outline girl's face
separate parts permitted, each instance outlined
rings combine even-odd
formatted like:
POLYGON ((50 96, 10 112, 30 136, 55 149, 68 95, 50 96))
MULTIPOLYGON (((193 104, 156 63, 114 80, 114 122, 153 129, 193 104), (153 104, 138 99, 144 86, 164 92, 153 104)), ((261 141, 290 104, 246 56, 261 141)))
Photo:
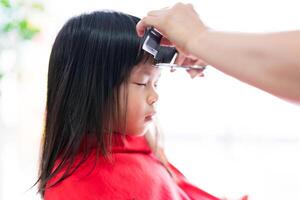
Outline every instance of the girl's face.
MULTIPOLYGON (((160 75, 160 69, 153 67, 151 62, 143 63, 136 65, 131 73, 127 87, 127 92, 128 96, 127 101, 127 112, 126 116, 127 120, 126 125, 126 129, 125 133, 132 135, 142 135, 146 133, 148 129, 148 125, 153 121, 154 116, 156 112, 156 103, 158 100, 157 85, 160 75)), ((125 107, 126 102, 121 100, 121 108, 125 107)), ((125 91, 121 88, 121 94, 125 91)))

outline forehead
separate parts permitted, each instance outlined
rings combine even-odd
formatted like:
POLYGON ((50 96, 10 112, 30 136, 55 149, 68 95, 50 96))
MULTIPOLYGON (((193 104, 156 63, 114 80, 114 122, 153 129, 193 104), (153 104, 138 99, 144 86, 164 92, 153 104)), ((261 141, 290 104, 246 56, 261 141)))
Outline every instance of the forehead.
POLYGON ((160 76, 161 70, 158 68, 154 67, 152 62, 142 62, 140 63, 134 67, 133 71, 132 72, 132 76, 146 76, 155 77, 160 76))

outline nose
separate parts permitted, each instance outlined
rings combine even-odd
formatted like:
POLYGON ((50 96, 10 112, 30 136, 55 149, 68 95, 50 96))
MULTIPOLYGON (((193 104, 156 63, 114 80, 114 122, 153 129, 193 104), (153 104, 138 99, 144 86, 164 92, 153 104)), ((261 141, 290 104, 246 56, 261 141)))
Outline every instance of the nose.
POLYGON ((154 90, 152 90, 150 94, 148 96, 147 101, 149 105, 152 105, 157 102, 159 97, 158 93, 154 90))

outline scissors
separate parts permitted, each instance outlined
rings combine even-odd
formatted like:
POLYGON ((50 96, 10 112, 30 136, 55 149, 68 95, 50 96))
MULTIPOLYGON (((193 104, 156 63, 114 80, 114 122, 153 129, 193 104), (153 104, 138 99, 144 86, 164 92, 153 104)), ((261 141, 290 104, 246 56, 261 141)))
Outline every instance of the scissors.
POLYGON ((175 64, 176 56, 177 58, 178 53, 176 52, 173 57, 170 63, 158 63, 152 66, 159 68, 170 68, 172 70, 178 69, 193 70, 201 70, 201 71, 205 70, 206 67, 204 66, 184 66, 175 64))

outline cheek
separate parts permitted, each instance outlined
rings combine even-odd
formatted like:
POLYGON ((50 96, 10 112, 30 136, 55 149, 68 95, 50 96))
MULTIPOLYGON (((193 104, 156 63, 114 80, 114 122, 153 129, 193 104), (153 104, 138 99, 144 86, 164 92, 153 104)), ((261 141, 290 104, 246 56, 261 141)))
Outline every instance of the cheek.
POLYGON ((143 112, 144 108, 143 97, 139 94, 134 93, 130 93, 128 94, 127 111, 127 115, 128 117, 132 117, 136 118, 137 117, 143 112))
POLYGON ((146 103, 142 88, 136 87, 134 84, 131 89, 128 90, 127 112, 127 120, 128 124, 126 125, 133 125, 139 123, 143 120, 144 120, 146 110, 146 103))
POLYGON ((130 104, 128 101, 127 117, 126 126, 126 130, 127 134, 130 134, 139 135, 144 133, 146 126, 145 128, 144 119, 144 110, 142 106, 138 104, 134 103, 134 101, 133 100, 130 104))

